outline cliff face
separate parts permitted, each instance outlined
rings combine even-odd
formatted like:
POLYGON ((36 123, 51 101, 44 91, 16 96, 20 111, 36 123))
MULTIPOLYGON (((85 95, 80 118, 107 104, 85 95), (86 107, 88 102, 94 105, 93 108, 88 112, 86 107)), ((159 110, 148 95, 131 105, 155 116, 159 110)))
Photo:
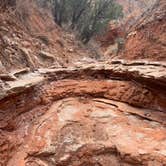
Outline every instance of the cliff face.
POLYGON ((124 19, 119 22, 113 26, 110 23, 108 30, 102 39, 100 39, 101 46, 103 49, 104 54, 113 58, 132 59, 132 60, 137 59, 141 59, 165 61, 166 56, 165 55, 166 50, 165 49, 166 35, 165 31, 166 25, 165 19, 166 13, 165 15, 166 2, 162 0, 156 1, 136 1, 138 2, 130 1, 119 1, 124 7, 124 15, 125 15, 124 19), (122 46, 117 42, 120 38, 123 41, 122 46), (130 12, 130 6, 132 6, 132 2, 134 5, 130 12))
POLYGON ((9 85, 3 88, 1 92, 0 111, 1 109, 0 130, 0 164, 6 166, 31 166, 35 165, 46 166, 70 166, 95 165, 110 166, 110 163, 115 166, 121 165, 126 166, 138 165, 149 166, 163 166, 166 162, 166 156, 165 152, 166 144, 165 142, 166 136, 165 120, 166 116, 165 110, 166 106, 165 102, 166 98, 166 81, 165 76, 166 66, 165 64, 150 62, 152 63, 134 61, 130 62, 122 61, 114 61, 107 63, 100 63, 84 64, 71 68, 50 68, 40 69, 36 72, 32 73, 16 73, 17 80, 4 82, 9 85))
MULTIPOLYGON (((166 101, 166 65, 164 51, 161 47, 165 41, 164 21, 165 13, 165 2, 162 0, 147 13, 140 18, 138 23, 133 26, 129 34, 123 51, 116 56, 116 60, 97 62, 87 62, 87 60, 93 58, 93 54, 84 47, 80 46, 73 36, 65 32, 56 25, 53 21, 47 10, 41 11, 30 3, 19 3, 17 17, 15 12, 9 15, 4 7, 0 14, 0 42, 1 40, 0 51, 1 68, 0 77, 0 166, 121 166, 166 166, 166 101), (27 10, 27 4, 30 12, 26 19, 20 19, 20 15, 27 10), (157 37, 153 45, 147 35, 150 33, 157 37), (148 59, 139 51, 143 50, 148 51, 149 55, 148 59), (159 53, 154 59, 152 52, 152 48, 159 53), (160 60, 164 61, 155 61, 155 59, 160 60)), ((125 36, 122 30, 121 37, 125 36)), ((116 37, 116 31, 114 34, 113 39, 116 37)))
POLYGON ((117 2, 123 6, 124 17, 128 17, 129 15, 133 15, 135 12, 135 17, 139 16, 140 15, 146 10, 152 6, 153 6, 153 4, 158 0, 116 0, 117 2))
POLYGON ((136 23, 132 26, 131 31, 128 35, 125 44, 124 52, 122 53, 123 57, 123 58, 132 59, 143 59, 160 60, 165 61, 166 59, 165 53, 166 53, 165 43, 166 41, 166 31, 165 33, 166 24, 165 20, 166 14, 165 10, 166 6, 166 2, 162 0, 156 2, 154 6, 146 13, 140 17, 136 23))
POLYGON ((92 53, 89 54, 88 49, 83 46, 80 42, 75 39, 74 35, 65 32, 56 25, 53 20, 54 20, 49 10, 37 7, 35 3, 28 0, 23 1, 17 0, 17 3, 11 4, 11 1, 3 1, 0 5, 1 10, 0 11, 0 73, 4 73, 4 72, 26 68, 28 67, 32 70, 39 67, 44 67, 52 65, 61 66, 66 66, 70 65, 75 61, 81 60, 86 57, 93 57, 92 53))
POLYGON ((125 25, 125 29, 129 30, 127 29, 134 24, 141 15, 154 5, 157 0, 116 0, 119 4, 123 6, 124 18, 125 25))

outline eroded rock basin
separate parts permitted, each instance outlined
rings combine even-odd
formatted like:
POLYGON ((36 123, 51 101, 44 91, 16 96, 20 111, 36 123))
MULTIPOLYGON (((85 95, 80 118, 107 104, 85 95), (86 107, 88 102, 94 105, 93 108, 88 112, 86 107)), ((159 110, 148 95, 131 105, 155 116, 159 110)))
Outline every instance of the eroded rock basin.
POLYGON ((134 166, 162 166, 166 165, 166 131, 165 120, 166 116, 165 109, 165 77, 164 75, 165 67, 158 68, 161 72, 157 75, 152 65, 147 66, 147 72, 138 67, 138 62, 126 69, 126 65, 117 68, 117 65, 92 67, 87 67, 72 69, 41 70, 37 75, 32 74, 26 85, 24 78, 29 76, 20 76, 16 82, 8 82, 11 88, 6 89, 4 97, 0 102, 1 117, 0 122, 0 165, 5 166, 134 166), (25 87, 18 80, 25 83, 25 87))
POLYGON ((115 165, 163 165, 166 161, 166 151, 165 153, 166 145, 166 131, 164 126, 156 122, 146 120, 140 117, 135 116, 127 112, 128 105, 124 105, 124 112, 118 109, 118 104, 121 104, 110 100, 95 98, 97 99, 83 98, 68 98, 53 103, 45 114, 36 119, 30 126, 26 126, 19 130, 24 130, 28 135, 27 139, 25 139, 24 143, 13 156, 8 165, 25 165, 29 166, 36 165, 65 165, 69 166, 88 165, 102 165, 106 166, 115 165))

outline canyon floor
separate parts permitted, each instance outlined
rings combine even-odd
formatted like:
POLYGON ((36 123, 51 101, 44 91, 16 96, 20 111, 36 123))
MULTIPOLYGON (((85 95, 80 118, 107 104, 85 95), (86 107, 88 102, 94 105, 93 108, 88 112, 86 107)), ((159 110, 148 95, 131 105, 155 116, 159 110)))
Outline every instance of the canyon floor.
POLYGON ((60 68, 53 66, 49 68, 40 68, 32 73, 26 69, 22 69, 8 75, 0 75, 4 81, 0 104, 1 116, 0 127, 1 131, 0 148, 1 165, 14 166, 51 166, 55 165, 60 166, 130 166, 135 165, 162 166, 166 165, 166 125, 165 121, 166 115, 165 111, 166 103, 166 78, 165 76, 166 64, 160 62, 115 60, 108 62, 101 62, 89 64, 82 64, 76 63, 74 67, 60 68))
POLYGON ((121 4, 125 6, 124 11, 133 17, 126 17, 127 23, 122 25, 131 31, 122 33, 125 37, 125 41, 123 49, 115 56, 111 54, 106 55, 99 50, 107 50, 106 52, 110 53, 115 50, 114 46, 117 37, 121 37, 119 33, 119 27, 112 29, 106 33, 106 48, 98 48, 97 45, 83 45, 72 33, 68 32, 61 28, 54 22, 54 18, 47 8, 41 8, 29 0, 19 1, 0 0, 0 166, 166 166, 166 44, 166 23, 165 0, 141 0, 132 2, 127 0, 124 1, 118 0, 121 4), (141 7, 145 4, 147 11, 140 15, 145 9, 141 7), (132 3, 134 7, 133 11, 130 11, 132 3), (131 28, 128 22, 133 23, 131 28), (13 4, 8 2, 18 2, 13 4))

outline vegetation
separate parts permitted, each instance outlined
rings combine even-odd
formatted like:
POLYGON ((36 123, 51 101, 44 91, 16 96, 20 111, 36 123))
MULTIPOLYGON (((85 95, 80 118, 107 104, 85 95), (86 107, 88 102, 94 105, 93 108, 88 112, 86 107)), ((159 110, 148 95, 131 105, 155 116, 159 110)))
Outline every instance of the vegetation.
POLYGON ((51 1, 53 8, 53 13, 55 20, 55 22, 61 26, 69 26, 73 31, 74 29, 77 33, 79 38, 85 43, 86 43, 95 35, 102 32, 107 26, 109 21, 114 19, 118 19, 118 18, 123 16, 122 11, 122 7, 116 3, 115 2, 114 0, 51 0, 51 1))

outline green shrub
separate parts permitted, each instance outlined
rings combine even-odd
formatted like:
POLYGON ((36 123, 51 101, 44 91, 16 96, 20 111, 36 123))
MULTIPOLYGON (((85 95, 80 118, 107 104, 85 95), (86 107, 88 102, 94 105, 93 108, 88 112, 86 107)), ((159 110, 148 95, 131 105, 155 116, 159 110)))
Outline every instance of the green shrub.
POLYGON ((95 35, 102 32, 107 26, 110 20, 117 19, 123 16, 122 9, 122 7, 116 3, 115 2, 114 0, 51 0, 51 2, 53 6, 53 13, 55 20, 55 22, 61 26, 66 25, 70 27, 73 30, 77 31, 78 37, 84 42, 82 43, 86 43, 95 35))

